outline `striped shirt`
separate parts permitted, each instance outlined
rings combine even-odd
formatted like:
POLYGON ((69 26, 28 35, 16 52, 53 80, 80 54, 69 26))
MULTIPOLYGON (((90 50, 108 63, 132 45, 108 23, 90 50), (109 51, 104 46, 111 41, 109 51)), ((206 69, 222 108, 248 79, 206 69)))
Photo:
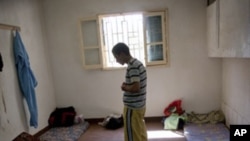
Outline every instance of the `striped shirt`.
POLYGON ((128 106, 127 107, 136 109, 137 108, 141 108, 145 107, 146 103, 146 91, 147 79, 147 75, 146 70, 142 63, 138 60, 134 58, 133 58, 129 61, 126 74, 126 84, 132 84, 135 82, 139 82, 140 84, 140 91, 137 93, 124 92, 123 99, 124 105, 128 106))

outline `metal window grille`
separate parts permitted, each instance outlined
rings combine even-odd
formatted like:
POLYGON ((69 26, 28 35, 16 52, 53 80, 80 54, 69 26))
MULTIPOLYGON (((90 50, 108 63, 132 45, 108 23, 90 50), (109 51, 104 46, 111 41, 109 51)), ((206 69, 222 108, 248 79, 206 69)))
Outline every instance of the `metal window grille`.
POLYGON ((144 46, 143 29, 143 15, 141 14, 127 14, 129 15, 108 16, 102 18, 102 29, 103 49, 104 55, 103 53, 104 61, 104 67, 106 68, 121 67, 116 61, 112 53, 112 49, 115 44, 119 42, 123 42, 127 44, 129 46, 131 55, 136 58, 140 60, 141 62, 145 64, 144 46))

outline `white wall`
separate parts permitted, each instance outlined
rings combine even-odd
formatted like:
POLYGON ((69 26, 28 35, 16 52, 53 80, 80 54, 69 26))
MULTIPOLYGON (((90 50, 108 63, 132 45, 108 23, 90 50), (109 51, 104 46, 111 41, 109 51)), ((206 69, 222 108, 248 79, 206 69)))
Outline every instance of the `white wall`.
POLYGON ((121 112, 122 108, 122 93, 119 88, 125 74, 125 70, 108 71, 95 70, 89 71, 83 69, 82 65, 79 34, 79 30, 77 24, 78 19, 95 15, 99 13, 106 13, 144 10, 168 8, 169 12, 169 23, 170 67, 152 67, 148 68, 148 90, 147 109, 146 116, 159 116, 163 115, 162 111, 171 101, 177 98, 183 98, 183 108, 188 111, 205 112, 222 107, 227 118, 227 124, 250 124, 248 118, 250 114, 248 109, 250 101, 250 81, 249 70, 250 68, 249 59, 223 59, 223 65, 221 59, 211 58, 207 58, 206 41, 206 0, 191 0, 187 1, 181 0, 167 0, 163 1, 159 0, 128 0, 124 1, 120 0, 107 0, 103 1, 97 0, 76 0, 72 1, 66 0, 43 0, 42 5, 45 11, 41 12, 40 1, 28 0, 0 0, 0 23, 17 25, 21 27, 21 35, 30 59, 31 66, 38 81, 38 85, 36 91, 39 115, 39 127, 36 129, 28 127, 25 114, 22 97, 19 88, 13 58, 11 36, 11 32, 7 30, 0 30, 0 51, 2 54, 4 62, 4 70, 0 74, 0 94, 4 97, 6 104, 6 113, 1 100, 0 111, 1 111, 0 120, 0 140, 11 140, 18 134, 24 130, 33 134, 47 126, 47 119, 51 111, 57 106, 65 106, 74 105, 79 113, 83 113, 86 118, 91 118, 102 117, 112 112, 121 112), (50 61, 52 65, 54 81, 50 70, 50 61), (45 17, 45 29, 43 26, 43 13, 45 17), (55 101, 54 89, 55 85, 56 95, 55 101), (46 40, 48 37, 48 46, 46 40))
POLYGON ((43 17, 41 11, 41 5, 38 0, 0 0, 0 23, 2 23, 20 26, 21 30, 20 34, 22 38, 24 44, 29 55, 31 67, 33 71, 38 82, 38 86, 36 88, 36 94, 38 110, 38 128, 29 127, 29 115, 25 115, 25 108, 23 98, 19 88, 14 61, 12 42, 12 36, 10 30, 4 30, 0 29, 0 51, 3 57, 4 65, 3 72, 0 72, 0 113, 0 141, 10 141, 19 134, 24 131, 28 132, 32 134, 36 133, 48 125, 47 122, 49 115, 56 105, 55 100, 54 90, 51 70, 49 62, 48 53, 43 25, 43 17), (2 96, 3 96, 6 104, 6 111, 5 111, 2 100, 3 100, 2 96))
POLYGON ((250 113, 249 109, 250 105, 250 72, 249 74, 250 66, 250 59, 238 58, 226 58, 228 59, 223 59, 223 89, 222 104, 222 108, 226 116, 227 120, 227 125, 234 124, 250 124, 250 119, 249 121, 250 113))
POLYGON ((82 63, 78 23, 79 19, 97 15, 101 13, 108 13, 149 10, 168 8, 169 14, 169 37, 170 63, 170 67, 148 67, 148 86, 147 107, 146 116, 161 116, 165 107, 172 101, 179 98, 183 98, 183 107, 186 111, 207 112, 220 108, 222 77, 221 60, 207 57, 208 55, 206 47, 206 0, 125 0, 76 0, 72 1, 66 0, 43 0, 43 4, 44 10, 49 49, 54 76, 57 106, 67 106, 71 105, 75 106, 78 113, 82 113, 87 118, 94 118, 103 117, 113 112, 122 113, 122 94, 120 86, 124 79, 125 70, 108 71, 96 70, 84 70, 82 63))

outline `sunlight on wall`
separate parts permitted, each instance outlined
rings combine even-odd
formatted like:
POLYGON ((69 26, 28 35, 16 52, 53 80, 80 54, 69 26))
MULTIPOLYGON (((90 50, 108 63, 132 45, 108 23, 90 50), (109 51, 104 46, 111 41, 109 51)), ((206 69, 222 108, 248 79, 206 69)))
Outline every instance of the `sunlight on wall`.
POLYGON ((176 133, 172 131, 166 130, 156 130, 154 131, 147 131, 148 137, 148 139, 156 139, 171 138, 185 138, 183 135, 176 133))

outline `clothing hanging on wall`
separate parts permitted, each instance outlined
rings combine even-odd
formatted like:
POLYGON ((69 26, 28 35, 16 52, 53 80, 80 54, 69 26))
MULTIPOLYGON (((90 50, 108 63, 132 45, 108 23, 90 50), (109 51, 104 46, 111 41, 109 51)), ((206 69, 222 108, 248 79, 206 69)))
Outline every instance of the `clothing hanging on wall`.
POLYGON ((5 99, 4 94, 5 93, 3 79, 4 81, 4 77, 3 74, 0 73, 0 130, 3 131, 8 127, 9 127, 9 121, 7 115, 7 111, 5 99))
MULTIPOLYGON (((4 96, 8 95, 6 87, 6 73, 4 73, 9 71, 1 72, 3 71, 4 63, 4 59, 1 54, 1 51, 0 53, 0 132, 5 131, 5 132, 9 132, 10 126, 12 126, 10 121, 9 120, 8 113, 8 109, 6 104, 7 104, 5 99, 6 97, 4 96)), ((14 30, 20 31, 22 29, 18 26, 17 26, 6 24, 0 23, 0 29, 7 30, 15 31, 14 30)))
POLYGON ((4 66, 1 54, 0 52, 0 70, 2 73, 3 66, 4 66))
POLYGON ((18 75, 19 84, 23 95, 26 100, 30 114, 30 126, 37 128, 38 124, 38 115, 36 99, 35 88, 37 85, 38 84, 36 79, 30 67, 29 58, 23 43, 21 39, 20 35, 18 31, 16 31, 16 33, 14 37, 14 51, 15 63, 18 75))

